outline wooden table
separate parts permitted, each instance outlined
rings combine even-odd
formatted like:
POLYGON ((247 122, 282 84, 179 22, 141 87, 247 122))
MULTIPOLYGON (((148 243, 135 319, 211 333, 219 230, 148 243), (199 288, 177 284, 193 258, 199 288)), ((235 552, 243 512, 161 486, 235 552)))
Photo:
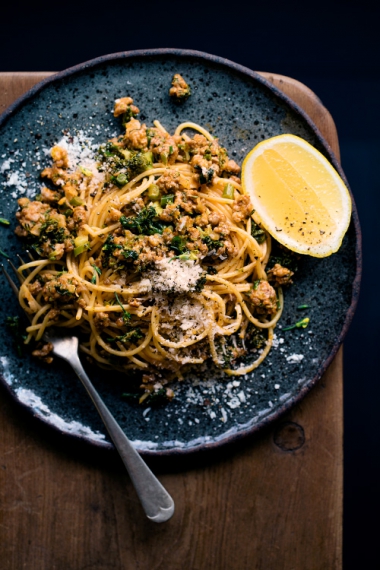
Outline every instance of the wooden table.
MULTIPOLYGON (((176 512, 169 522, 158 526, 146 519, 120 460, 111 452, 97 452, 70 444, 25 415, 1 388, 0 393, 0 570, 108 570, 257 570, 333 570, 341 568, 342 542, 342 354, 341 350, 324 377, 305 399, 278 423, 258 436, 209 457, 154 461, 151 465, 175 500, 176 512)), ((286 77, 265 73, 266 77, 302 106, 319 128, 338 157, 339 151, 336 129, 330 115, 315 95, 303 84, 286 77)), ((49 73, 0 73, 0 111, 49 73)))

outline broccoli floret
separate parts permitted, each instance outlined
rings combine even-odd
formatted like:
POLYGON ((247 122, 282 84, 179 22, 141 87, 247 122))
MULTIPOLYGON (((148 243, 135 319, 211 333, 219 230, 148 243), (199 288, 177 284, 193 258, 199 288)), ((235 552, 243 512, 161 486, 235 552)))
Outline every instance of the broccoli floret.
POLYGON ((132 157, 128 160, 127 167, 131 178, 143 172, 152 168, 153 161, 153 157, 152 152, 148 151, 149 152, 139 152, 131 156, 132 157))

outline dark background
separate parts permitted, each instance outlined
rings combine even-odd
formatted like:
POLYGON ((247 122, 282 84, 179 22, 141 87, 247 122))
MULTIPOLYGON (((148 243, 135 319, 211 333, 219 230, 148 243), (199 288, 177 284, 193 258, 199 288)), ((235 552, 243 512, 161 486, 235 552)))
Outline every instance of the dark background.
POLYGON ((380 432, 377 413, 380 399, 380 376, 378 369, 380 303, 377 294, 379 236, 380 181, 378 176, 380 160, 380 7, 372 7, 366 2, 342 1, 320 2, 307 5, 305 1, 242 2, 237 0, 230 4, 208 0, 187 2, 163 2, 147 0, 137 3, 115 0, 97 3, 67 1, 58 3, 35 0, 27 4, 12 1, 1 7, 0 71, 57 71, 104 54, 135 49, 170 47, 195 49, 224 57, 252 69, 288 75, 304 83, 317 94, 334 118, 340 139, 342 164, 357 203, 363 233, 364 271, 359 304, 344 346, 345 377, 344 392, 345 431, 344 536, 344 569, 376 568, 380 499, 380 432))

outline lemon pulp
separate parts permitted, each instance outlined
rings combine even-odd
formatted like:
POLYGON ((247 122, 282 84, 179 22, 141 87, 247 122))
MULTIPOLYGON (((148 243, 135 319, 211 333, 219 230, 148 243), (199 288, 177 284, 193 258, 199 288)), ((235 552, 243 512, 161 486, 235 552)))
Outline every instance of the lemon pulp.
POLYGON ((294 135, 280 135, 259 143, 247 156, 243 164, 242 173, 243 190, 250 195, 253 206, 264 228, 283 245, 294 251, 319 257, 324 257, 333 253, 339 249, 344 235, 348 227, 351 213, 351 199, 347 188, 338 173, 322 154, 304 140, 294 135))

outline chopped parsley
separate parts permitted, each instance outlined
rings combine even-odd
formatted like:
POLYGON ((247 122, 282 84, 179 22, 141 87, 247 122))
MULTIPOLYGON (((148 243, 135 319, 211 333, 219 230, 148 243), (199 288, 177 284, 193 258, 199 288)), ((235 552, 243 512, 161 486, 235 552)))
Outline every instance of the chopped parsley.
POLYGON ((124 250, 123 248, 122 254, 126 260, 132 260, 134 261, 138 259, 139 255, 136 251, 131 249, 125 248, 124 250))
POLYGON ((155 391, 149 393, 145 392, 142 397, 140 393, 123 393, 121 398, 132 401, 137 402, 141 405, 146 406, 157 406, 166 403, 172 399, 172 398, 168 396, 166 388, 163 387, 155 391))
POLYGON ((131 318, 131 314, 125 310, 116 292, 114 294, 117 302, 121 308, 122 309, 122 313, 123 319, 124 324, 129 325, 130 323, 131 318))
POLYGON ((264 347, 266 343, 266 338, 261 329, 258 328, 254 325, 251 322, 248 326, 246 335, 244 339, 247 347, 252 348, 259 349, 264 347))
POLYGON ((25 329, 21 323, 20 317, 17 316, 13 317, 9 316, 5 318, 5 323, 11 334, 13 338, 15 347, 17 351, 19 357, 22 357, 23 355, 24 342, 27 336, 25 333, 25 329))
POLYGON ((200 293, 203 289, 207 279, 206 278, 206 274, 205 274, 199 278, 196 283, 194 291, 200 293))
POLYGON ((266 267, 266 271, 267 271, 273 268, 275 264, 279 264, 283 267, 288 269, 294 273, 298 271, 298 255, 290 251, 283 248, 277 243, 273 240, 273 247, 271 255, 269 259, 266 267))
POLYGON ((251 220, 251 234, 257 242, 258 244, 262 244, 266 239, 266 235, 264 230, 253 220, 251 220))
POLYGON ((208 246, 209 252, 215 251, 224 246, 224 245, 223 241, 219 240, 214 240, 208 235, 204 235, 202 238, 202 242, 208 246))
MULTIPOLYGON (((59 226, 58 221, 47 216, 44 222, 41 226, 39 230, 39 237, 35 236, 29 233, 29 239, 32 243, 32 247, 39 255, 44 256, 42 248, 44 244, 48 242, 52 246, 59 243, 63 243, 65 239, 69 237, 67 232, 64 227, 59 226)), ((54 259, 54 250, 49 258, 54 259)), ((25 225, 26 230, 30 229, 25 225)))
POLYGON ((126 229, 137 235, 153 235, 157 233, 162 234, 164 227, 160 222, 155 219, 157 217, 157 213, 154 207, 150 206, 141 210, 137 216, 133 217, 120 216, 120 222, 125 230, 126 229))
POLYGON ((207 184, 212 181, 214 175, 214 171, 212 168, 206 169, 196 164, 195 169, 199 175, 199 179, 201 184, 207 184))
POLYGON ((103 257, 102 258, 102 263, 103 267, 109 267, 110 263, 110 258, 113 254, 116 248, 117 249, 123 249, 122 245, 114 243, 114 236, 109 234, 102 248, 103 257))
POLYGON ((180 236, 176 236, 172 238, 171 243, 171 248, 178 254, 179 254, 183 253, 186 248, 186 240, 184 237, 180 236))
POLYGON ((97 272, 99 276, 100 276, 102 272, 101 269, 94 264, 92 264, 93 269, 97 272))
POLYGON ((106 340, 110 343, 117 342, 127 343, 127 342, 131 343, 135 343, 140 339, 144 337, 144 336, 140 328, 136 328, 136 329, 131 330, 122 335, 114 337, 110 337, 106 340))

